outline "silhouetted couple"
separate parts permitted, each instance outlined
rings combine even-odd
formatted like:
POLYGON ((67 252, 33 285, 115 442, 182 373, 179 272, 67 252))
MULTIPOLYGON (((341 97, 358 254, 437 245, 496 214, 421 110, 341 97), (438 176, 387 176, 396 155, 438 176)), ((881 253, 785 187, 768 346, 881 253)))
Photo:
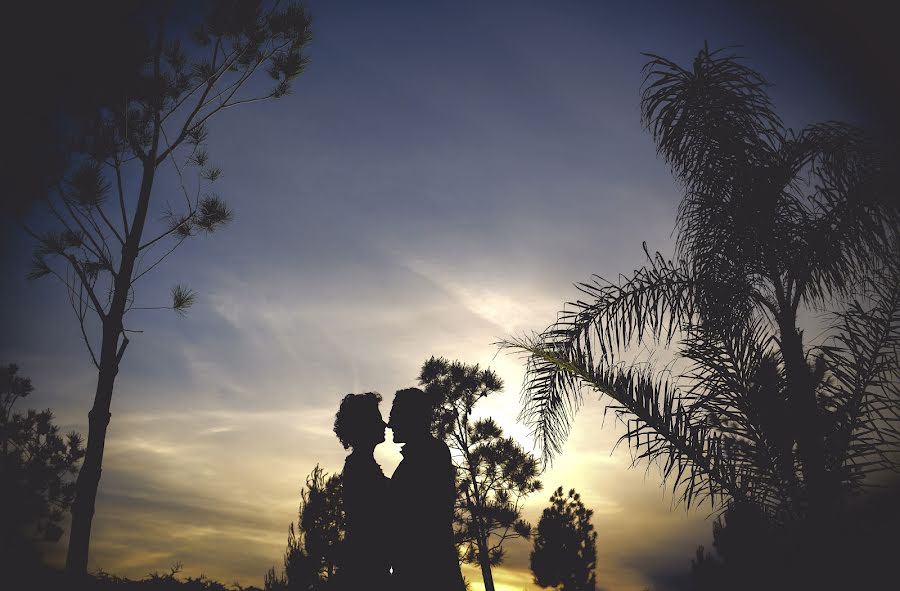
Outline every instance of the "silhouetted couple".
POLYGON ((347 526, 342 589, 400 591, 424 590, 443 591, 461 591, 465 588, 454 543, 452 526, 455 496, 455 473, 447 445, 431 436, 432 407, 427 395, 418 388, 396 391, 388 425, 384 422, 378 407, 381 397, 378 393, 350 394, 343 399, 333 428, 343 445, 353 450, 346 458, 343 474, 344 502, 347 526), (385 439, 385 429, 390 426, 395 442, 404 444, 401 451, 403 458, 390 479, 385 476, 373 457, 374 448, 385 439))

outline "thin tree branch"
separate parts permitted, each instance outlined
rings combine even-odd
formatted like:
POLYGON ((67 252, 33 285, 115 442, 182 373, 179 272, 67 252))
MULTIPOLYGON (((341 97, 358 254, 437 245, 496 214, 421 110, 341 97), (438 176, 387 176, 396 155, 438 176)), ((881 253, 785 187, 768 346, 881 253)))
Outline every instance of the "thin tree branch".
POLYGON ((164 254, 155 262, 145 270, 140 273, 132 279, 131 283, 132 285, 138 281, 141 277, 148 273, 154 268, 158 265, 183 243, 186 238, 183 237, 176 243, 164 254))
POLYGON ((184 225, 190 222, 197 213, 193 210, 186 218, 165 232, 146 243, 140 246, 138 250, 141 251, 146 249, 175 232, 184 225))
MULTIPOLYGON (((56 271, 50 268, 49 273, 67 287, 68 292, 70 298, 74 296, 74 288, 69 281, 65 279, 56 271)), ((97 311, 88 300, 83 300, 83 296, 78 296, 81 301, 82 299, 85 306, 96 313, 97 311)))
MULTIPOLYGON (((208 79, 198 84, 175 103, 161 119, 161 122, 165 122, 167 118, 174 114, 194 93, 208 83, 208 79)), ((216 42, 214 45, 212 59, 210 65, 213 71, 213 77, 217 78, 225 73, 230 64, 224 63, 217 68, 216 62, 221 44, 221 37, 216 37, 216 42)), ((224 53, 222 57, 226 57, 224 53)))
POLYGON ((126 349, 130 341, 125 333, 124 328, 121 333, 122 341, 119 347, 118 351, 116 355, 117 364, 121 363, 123 357, 126 349))
POLYGON ((121 162, 116 154, 114 159, 114 163, 113 167, 116 175, 116 182, 123 227, 124 236, 128 237, 129 231, 129 226, 127 218, 127 211, 125 203, 125 199, 121 171, 121 162))
MULTIPOLYGON (((100 366, 98 362, 86 332, 85 325, 85 315, 86 310, 82 307, 82 311, 77 310, 73 300, 70 297, 70 302, 74 311, 75 311, 79 321, 79 327, 85 344, 88 350, 94 365, 99 370, 100 366)), ((81 294, 79 294, 79 300, 83 300, 81 294)))
POLYGON ((63 253, 62 255, 67 259, 87 292, 87 293, 95 307, 96 311, 102 320, 106 320, 106 315, 95 293, 84 272, 75 258, 69 254, 63 253))
MULTIPOLYGON (((104 259, 103 250, 96 241, 91 233, 82 223, 69 204, 65 196, 61 191, 61 187, 57 187, 60 190, 61 200, 63 204, 69 212, 71 216, 82 232, 94 246, 97 250, 87 249, 100 260, 105 262, 104 259)), ((51 212, 63 226, 67 231, 76 234, 69 225, 61 214, 57 210, 49 200, 48 205, 51 212)))
POLYGON ((193 124, 193 120, 203 107, 207 97, 217 81, 231 66, 236 61, 245 53, 243 51, 239 53, 234 51, 234 57, 229 61, 224 62, 219 73, 209 78, 207 84, 196 105, 186 119, 174 143, 169 146, 156 160, 159 164, 182 142, 190 131, 198 125, 202 125, 202 122, 196 125, 193 124))
POLYGON ((196 123, 192 123, 194 117, 203 109, 213 102, 219 95, 208 101, 204 102, 214 82, 212 80, 197 106, 188 118, 177 138, 157 159, 157 163, 161 163, 169 153, 179 146, 190 131, 200 127, 210 118, 220 111, 228 107, 264 99, 270 96, 244 100, 229 104, 228 102, 243 85, 255 72, 258 67, 269 59, 276 53, 291 43, 285 42, 265 55, 239 77, 238 82, 232 84, 233 89, 223 101, 211 111, 199 119, 196 123))
POLYGON ((114 226, 107 217, 103 211, 102 207, 97 203, 96 209, 107 226, 112 232, 118 240, 120 244, 124 246, 124 241, 122 237, 118 232, 114 226))

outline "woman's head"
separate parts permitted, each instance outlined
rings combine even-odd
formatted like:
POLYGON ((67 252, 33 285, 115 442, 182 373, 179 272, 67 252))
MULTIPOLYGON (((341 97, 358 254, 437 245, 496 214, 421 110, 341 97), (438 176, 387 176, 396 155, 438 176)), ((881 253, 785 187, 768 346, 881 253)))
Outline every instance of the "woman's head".
POLYGON ((347 394, 341 402, 339 410, 335 417, 334 431, 345 449, 350 447, 357 448, 373 447, 385 440, 385 424, 378 407, 381 397, 379 393, 372 392, 361 394, 347 394))

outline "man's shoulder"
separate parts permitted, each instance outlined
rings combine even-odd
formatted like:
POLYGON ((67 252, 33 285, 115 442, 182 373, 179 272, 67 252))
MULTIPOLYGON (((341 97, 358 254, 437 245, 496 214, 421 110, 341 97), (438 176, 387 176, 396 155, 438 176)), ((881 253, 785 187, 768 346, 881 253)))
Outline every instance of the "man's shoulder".
POLYGON ((404 456, 407 458, 414 458, 418 461, 436 462, 437 461, 450 461, 450 451, 446 443, 441 440, 431 437, 412 444, 406 444, 404 456))
POLYGON ((442 440, 432 437, 430 437, 424 447, 424 452, 435 458, 442 457, 440 458, 446 457, 449 461, 450 455, 450 450, 446 443, 442 440))

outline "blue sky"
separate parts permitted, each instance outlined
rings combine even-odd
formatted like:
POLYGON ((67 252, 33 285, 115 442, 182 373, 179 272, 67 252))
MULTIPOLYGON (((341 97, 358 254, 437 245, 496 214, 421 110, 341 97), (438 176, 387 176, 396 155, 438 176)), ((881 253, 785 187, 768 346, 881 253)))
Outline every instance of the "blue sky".
MULTIPOLYGON (((309 2, 315 27, 308 68, 284 100, 224 112, 210 125, 210 159, 225 171, 217 189, 235 210, 235 221, 216 235, 187 243, 139 288, 140 305, 163 304, 173 283, 187 282, 199 299, 186 318, 162 311, 134 311, 128 321, 135 334, 118 377, 94 533, 92 567, 137 576, 182 560, 188 573, 258 584, 268 566, 280 563, 288 524, 295 516, 300 484, 316 463, 339 471, 345 453, 331 431, 333 415, 344 393, 378 389, 386 396, 385 415, 393 390, 412 385, 421 363, 432 354, 493 366, 506 381, 506 390, 481 408, 529 446, 526 430, 515 422, 523 365, 492 346, 498 338, 544 328, 576 293, 571 284, 596 274, 611 278, 642 264, 641 244, 667 252, 680 192, 639 121, 638 104, 645 50, 688 64, 705 41, 712 47, 735 44, 774 85, 770 93, 789 127, 826 119, 859 120, 848 90, 790 23, 767 20, 764 9, 739 9, 726 3, 570 2, 309 2)), ((543 477, 547 489, 530 500, 526 515, 535 520, 555 486, 576 487, 595 512, 599 554, 597 583, 606 590, 675 589, 672 577, 687 572, 696 545, 710 541, 708 512, 673 509, 653 470, 629 470, 627 449, 609 454, 618 432, 595 401, 583 410, 563 456, 543 477)), ((28 405, 53 408, 61 424, 85 432, 95 377, 61 287, 49 281, 26 282, 30 246, 21 232, 8 223, 1 238, 4 315, 0 359, 17 362, 38 388, 28 405)), ((508 565, 496 574, 500 590, 534 588, 527 572, 527 544, 510 546, 508 565)), ((390 441, 377 451, 387 474, 399 459, 390 441)), ((170 170, 156 189, 158 204, 177 188, 170 170)), ((480 589, 475 570, 466 573, 480 589)))

